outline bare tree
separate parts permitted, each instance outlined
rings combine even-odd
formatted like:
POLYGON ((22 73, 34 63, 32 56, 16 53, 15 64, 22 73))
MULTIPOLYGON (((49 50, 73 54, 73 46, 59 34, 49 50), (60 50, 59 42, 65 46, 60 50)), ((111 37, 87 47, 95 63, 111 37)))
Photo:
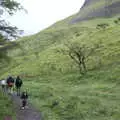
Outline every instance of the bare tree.
POLYGON ((86 68, 87 70, 85 60, 86 58, 84 52, 84 46, 80 46, 73 44, 75 45, 71 44, 66 44, 66 45, 68 49, 68 54, 73 61, 79 66, 80 73, 84 72, 82 71, 86 72, 86 68))
POLYGON ((88 72, 87 71, 87 67, 86 63, 88 59, 89 56, 93 54, 93 53, 96 49, 97 46, 95 46, 91 48, 88 47, 84 45, 81 45, 77 43, 72 43, 68 42, 66 45, 65 43, 66 49, 61 49, 59 52, 65 53, 64 54, 69 56, 76 64, 78 67, 81 74, 88 72))

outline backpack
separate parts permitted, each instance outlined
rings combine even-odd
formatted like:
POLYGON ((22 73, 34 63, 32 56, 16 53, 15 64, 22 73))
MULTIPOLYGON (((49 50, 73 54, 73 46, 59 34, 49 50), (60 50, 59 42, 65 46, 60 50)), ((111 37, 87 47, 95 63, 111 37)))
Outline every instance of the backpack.
POLYGON ((28 95, 27 92, 24 92, 23 92, 21 96, 21 99, 28 99, 28 95), (26 93, 26 96, 25 94, 25 93, 26 93))
POLYGON ((14 83, 14 79, 12 78, 11 77, 11 82, 14 83))
POLYGON ((20 79, 16 79, 16 84, 17 86, 21 86, 22 84, 22 80, 20 79))
POLYGON ((8 77, 10 78, 7 78, 7 84, 14 83, 14 79, 12 77, 8 77))

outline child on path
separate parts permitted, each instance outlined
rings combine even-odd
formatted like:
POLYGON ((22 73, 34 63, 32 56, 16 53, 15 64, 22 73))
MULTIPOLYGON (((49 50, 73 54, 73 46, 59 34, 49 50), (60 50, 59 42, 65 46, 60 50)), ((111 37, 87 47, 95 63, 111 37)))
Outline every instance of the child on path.
POLYGON ((23 92, 21 96, 22 102, 22 109, 26 109, 25 108, 27 104, 28 95, 27 92, 23 92))

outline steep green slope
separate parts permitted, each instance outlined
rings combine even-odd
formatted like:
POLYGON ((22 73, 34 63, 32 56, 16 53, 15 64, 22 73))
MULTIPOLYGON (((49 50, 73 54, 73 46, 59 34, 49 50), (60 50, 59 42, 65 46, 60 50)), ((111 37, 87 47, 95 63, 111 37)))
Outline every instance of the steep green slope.
MULTIPOLYGON (((120 103, 119 101, 120 97, 119 93, 120 89, 119 84, 120 74, 120 26, 115 24, 114 22, 117 18, 117 16, 109 18, 97 18, 89 20, 90 21, 74 22, 77 24, 69 24, 72 19, 76 18, 76 14, 62 21, 60 21, 43 31, 35 35, 21 38, 17 42, 20 46, 8 52, 8 55, 12 57, 12 61, 8 64, 1 67, 0 76, 5 77, 11 74, 12 76, 20 75, 24 81, 24 85, 23 89, 27 89, 30 95, 30 100, 42 113, 45 120, 118 120, 120 117, 120 103), (95 51, 89 57, 88 61, 86 61, 87 69, 87 73, 83 75, 79 73, 79 69, 73 60, 68 56, 59 51, 62 49, 66 49, 65 43, 75 43, 78 45, 84 45, 89 49, 96 46, 95 51), (105 23, 110 25, 105 29, 96 29, 97 24, 103 24, 105 23)), ((99 7, 101 9, 105 1, 96 2, 96 0, 88 0, 82 9, 84 9, 83 14, 81 10, 82 18, 86 17, 87 13, 90 9, 96 8, 96 12, 99 7), (84 11, 86 14, 84 17, 84 11)), ((114 3, 118 0, 115 0, 114 3)))
POLYGON ((24 87, 28 89, 30 94, 30 100, 42 113, 45 119, 46 120, 78 120, 82 119, 93 120, 118 120, 120 116, 120 112, 119 101, 120 97, 119 93, 120 63, 120 42, 119 35, 120 26, 115 25, 113 21, 117 18, 113 18, 109 19, 96 19, 69 26, 65 25, 64 27, 60 27, 62 23, 58 23, 47 29, 33 36, 23 38, 18 41, 22 47, 9 52, 9 55, 13 57, 13 60, 9 66, 2 69, 1 76, 4 77, 9 74, 16 75, 20 74, 24 82, 24 87), (94 45, 99 45, 95 53, 90 56, 87 62, 87 66, 88 72, 84 75, 80 75, 77 67, 73 61, 67 56, 57 51, 65 48, 64 42, 75 42, 78 44, 84 44, 90 48, 94 45), (104 30, 97 30, 96 25, 101 23, 108 23, 111 25, 104 30))

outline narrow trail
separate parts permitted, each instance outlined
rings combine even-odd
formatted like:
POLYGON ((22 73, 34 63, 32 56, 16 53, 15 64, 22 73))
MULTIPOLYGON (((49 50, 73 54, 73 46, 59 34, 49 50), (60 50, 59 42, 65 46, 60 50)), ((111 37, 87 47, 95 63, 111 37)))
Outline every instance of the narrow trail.
POLYGON ((21 104, 21 100, 19 96, 18 97, 15 93, 11 95, 11 98, 13 102, 15 110, 17 116, 15 117, 17 117, 16 120, 42 120, 41 117, 41 116, 40 112, 35 109, 29 102, 28 104, 28 108, 23 110, 22 111, 20 106, 21 104))

